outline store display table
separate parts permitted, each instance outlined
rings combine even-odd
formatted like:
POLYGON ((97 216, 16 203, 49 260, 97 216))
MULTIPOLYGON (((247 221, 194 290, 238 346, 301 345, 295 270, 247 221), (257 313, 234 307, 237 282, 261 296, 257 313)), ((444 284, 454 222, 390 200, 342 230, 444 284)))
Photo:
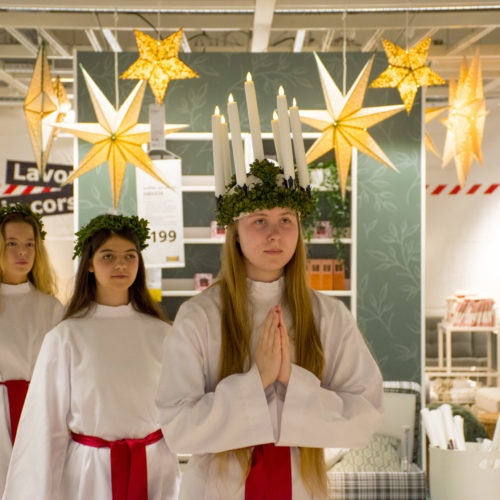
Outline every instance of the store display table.
POLYGON ((498 338, 498 330, 492 326, 455 326, 449 323, 443 321, 437 325, 438 335, 438 365, 436 368, 426 369, 427 374, 432 377, 444 376, 447 377, 487 377, 488 385, 500 385, 500 369, 499 365, 500 355, 500 342, 498 338), (487 367, 472 366, 468 367, 452 367, 452 354, 451 343, 452 335, 457 332, 488 332, 487 345, 487 367), (493 366, 493 340, 496 336, 496 367, 493 366), (443 347, 443 336, 445 343, 445 353, 443 347))

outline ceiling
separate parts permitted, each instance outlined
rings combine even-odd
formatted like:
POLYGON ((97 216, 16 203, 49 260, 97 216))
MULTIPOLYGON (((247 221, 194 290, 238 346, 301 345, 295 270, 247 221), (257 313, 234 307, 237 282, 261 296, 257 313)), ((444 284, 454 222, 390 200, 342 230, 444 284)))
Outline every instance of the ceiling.
MULTIPOLYGON (((96 51, 122 50, 137 51, 133 28, 162 39, 183 26, 184 34, 181 51, 203 52, 240 51, 244 52, 287 51, 342 51, 345 38, 347 51, 382 51, 381 37, 403 47, 410 47, 427 36, 433 37, 428 59, 433 69, 445 79, 457 77, 462 56, 471 56, 478 48, 482 58, 485 97, 500 97, 500 5, 499 1, 423 0, 364 1, 278 0, 140 0, 126 0, 111 2, 68 0, 0 1, 0 105, 22 105, 27 90, 39 44, 43 40, 47 41, 52 74, 61 76, 70 95, 72 90, 73 55, 75 50, 96 51)), ((447 98, 447 87, 430 87, 427 92, 427 99, 438 101, 447 98)))

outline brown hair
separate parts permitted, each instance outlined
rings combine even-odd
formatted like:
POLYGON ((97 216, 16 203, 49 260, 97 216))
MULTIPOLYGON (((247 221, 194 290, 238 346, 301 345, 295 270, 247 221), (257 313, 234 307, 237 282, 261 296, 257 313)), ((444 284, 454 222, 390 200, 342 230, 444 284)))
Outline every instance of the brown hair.
POLYGON ((29 272, 27 276, 29 281, 38 289, 44 293, 54 296, 57 292, 54 273, 50 264, 46 249, 40 233, 39 225, 33 216, 15 212, 5 215, 0 224, 0 282, 3 282, 3 278, 5 271, 4 267, 5 245, 5 226, 9 223, 27 223, 33 228, 35 243, 35 255, 33 267, 29 272))
POLYGON ((97 232, 85 242, 77 272, 74 291, 65 313, 63 319, 78 315, 83 316, 87 314, 96 298, 96 282, 94 273, 89 272, 89 268, 92 258, 98 249, 112 236, 118 236, 127 240, 134 244, 137 250, 139 262, 137 275, 135 280, 128 290, 129 300, 132 304, 133 308, 139 312, 155 317, 164 321, 169 322, 161 308, 152 299, 146 285, 146 272, 138 238, 132 231, 113 231, 109 229, 104 229, 97 232))
MULTIPOLYGON (((237 239, 237 227, 234 222, 227 227, 225 243, 222 250, 222 264, 217 283, 220 287, 222 308, 221 329, 221 353, 219 369, 219 381, 234 373, 241 373, 248 369, 251 363, 250 335, 252 326, 249 322, 247 310, 247 296, 245 260, 237 239)), ((311 299, 305 276, 306 262, 306 252, 299 219, 299 235, 294 255, 285 267, 285 300, 292 314, 295 334, 295 362, 300 366, 310 371, 321 379, 324 366, 323 350, 320 337, 314 321, 311 299)), ((301 476, 307 488, 313 493, 326 498, 327 490, 327 477, 322 448, 312 448, 300 447, 301 467, 301 476)), ((250 448, 244 448, 219 454, 222 467, 229 454, 235 454, 246 476, 250 468, 250 448)))

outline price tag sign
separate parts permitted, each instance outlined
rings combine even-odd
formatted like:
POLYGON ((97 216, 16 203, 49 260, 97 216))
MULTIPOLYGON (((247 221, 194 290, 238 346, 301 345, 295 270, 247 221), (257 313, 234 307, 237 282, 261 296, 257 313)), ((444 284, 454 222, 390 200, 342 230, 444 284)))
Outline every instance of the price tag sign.
POLYGON ((155 167, 161 172, 163 177, 172 189, 168 188, 163 184, 141 170, 136 169, 137 189, 137 208, 138 216, 149 220, 150 235, 149 245, 143 252, 144 261, 147 267, 167 268, 172 267, 185 267, 183 233, 182 179, 181 160, 177 159, 153 160, 155 167))

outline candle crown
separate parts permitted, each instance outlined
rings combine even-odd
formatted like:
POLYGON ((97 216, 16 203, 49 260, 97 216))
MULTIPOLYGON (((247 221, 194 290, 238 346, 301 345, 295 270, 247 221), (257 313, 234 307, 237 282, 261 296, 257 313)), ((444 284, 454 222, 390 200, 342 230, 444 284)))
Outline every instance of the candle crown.
POLYGON ((314 203, 310 189, 304 189, 295 183, 290 187, 286 181, 283 168, 266 159, 261 161, 256 161, 250 165, 250 171, 247 177, 247 183, 244 187, 237 184, 235 175, 233 175, 230 184, 226 186, 226 192, 217 199, 217 213, 216 218, 219 225, 224 226, 231 223, 243 214, 251 213, 256 210, 271 209, 275 207, 288 207, 295 211, 302 217, 307 217, 314 208, 314 203))
MULTIPOLYGON (((295 211, 302 217, 309 215, 314 205, 311 193, 303 144, 301 128, 296 126, 298 108, 289 110, 283 86, 279 87, 277 109, 273 113, 272 127, 279 164, 264 157, 255 89, 250 72, 246 74, 245 93, 255 162, 251 163, 249 173, 245 167, 238 111, 232 93, 228 97, 228 115, 231 132, 231 141, 233 149, 234 171, 231 167, 227 127, 223 135, 214 132, 214 140, 220 141, 214 147, 214 171, 216 183, 217 209, 216 219, 220 225, 227 225, 245 213, 250 213, 259 209, 270 209, 276 207, 288 207, 295 211), (293 155, 290 135, 293 135, 296 162, 297 168, 294 167, 293 155), (297 148, 299 142, 303 147, 297 148)), ((224 123, 224 116, 220 115, 219 124, 224 123)), ((220 131, 216 124, 215 130, 220 131)))

